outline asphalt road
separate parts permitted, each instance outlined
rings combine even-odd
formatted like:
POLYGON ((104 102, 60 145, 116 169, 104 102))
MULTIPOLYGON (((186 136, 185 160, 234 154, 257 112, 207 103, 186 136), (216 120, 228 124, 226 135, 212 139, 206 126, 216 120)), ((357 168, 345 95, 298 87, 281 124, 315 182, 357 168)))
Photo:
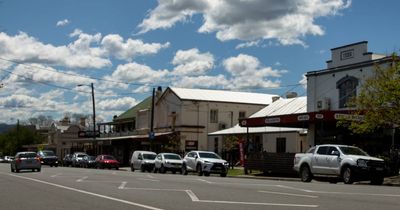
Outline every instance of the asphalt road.
POLYGON ((196 175, 162 174, 131 172, 127 170, 104 170, 60 167, 54 168, 43 166, 41 172, 32 172, 10 173, 10 164, 0 164, 0 209, 4 210, 11 209, 83 209, 88 210, 121 209, 231 209, 330 209, 334 210, 353 209, 400 209, 400 188, 384 186, 332 184, 325 182, 316 182, 306 183, 291 181, 283 181, 230 178, 222 178, 218 176, 200 177, 196 175))

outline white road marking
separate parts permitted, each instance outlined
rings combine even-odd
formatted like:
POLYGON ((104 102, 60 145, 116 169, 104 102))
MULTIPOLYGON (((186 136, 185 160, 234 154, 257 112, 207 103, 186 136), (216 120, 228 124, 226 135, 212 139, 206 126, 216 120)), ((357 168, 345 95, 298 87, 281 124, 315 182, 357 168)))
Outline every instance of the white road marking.
POLYGON ((58 176, 62 175, 62 173, 57 173, 57 174, 50 176, 50 177, 54 178, 58 176))
POLYGON ((62 188, 68 190, 77 192, 81 193, 98 197, 123 203, 134 206, 136 206, 148 209, 155 210, 162 210, 162 209, 146 205, 128 201, 112 197, 99 194, 86 191, 77 189, 75 188, 65 186, 44 181, 36 179, 26 177, 10 174, 8 174, 8 175, 19 178, 37 182, 40 183, 50 185, 56 187, 62 188))
POLYGON ((151 179, 155 179, 155 177, 151 175, 147 175, 147 177, 151 179))
POLYGON ((211 182, 203 179, 196 179, 198 180, 209 184, 213 184, 215 182, 211 182))
POLYGON ((85 176, 77 180, 75 181, 77 182, 81 182, 89 177, 87 176, 85 176))
POLYGON ((193 202, 197 202, 200 201, 196 195, 190 190, 185 190, 185 191, 189 196, 193 202))
POLYGON ((160 180, 151 179, 139 178, 137 179, 139 180, 148 181, 159 182, 160 180))
POLYGON ((120 186, 119 185, 118 189, 124 189, 127 183, 125 180, 124 182, 122 182, 120 186))
POLYGON ((200 200, 196 202, 209 203, 214 203, 231 204, 236 204, 251 205, 255 205, 272 206, 277 206, 294 207, 298 207, 313 208, 317 208, 320 206, 316 205, 311 205, 297 204, 273 203, 265 203, 249 202, 245 202, 227 201, 222 201, 204 200, 200 200))
POLYGON ((274 194, 283 195, 292 196, 301 197, 314 198, 318 198, 318 196, 308 195, 299 194, 283 193, 279 192, 265 191, 259 191, 257 192, 263 193, 274 194))
POLYGON ((116 171, 115 171, 111 173, 113 174, 111 175, 116 175, 116 171))

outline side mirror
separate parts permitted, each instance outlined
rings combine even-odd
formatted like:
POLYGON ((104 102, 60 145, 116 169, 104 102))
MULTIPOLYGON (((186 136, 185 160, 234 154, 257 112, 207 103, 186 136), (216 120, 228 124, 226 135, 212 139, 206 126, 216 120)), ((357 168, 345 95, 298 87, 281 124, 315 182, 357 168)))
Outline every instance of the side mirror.
POLYGON ((197 159, 198 157, 198 155, 194 155, 194 158, 197 159))

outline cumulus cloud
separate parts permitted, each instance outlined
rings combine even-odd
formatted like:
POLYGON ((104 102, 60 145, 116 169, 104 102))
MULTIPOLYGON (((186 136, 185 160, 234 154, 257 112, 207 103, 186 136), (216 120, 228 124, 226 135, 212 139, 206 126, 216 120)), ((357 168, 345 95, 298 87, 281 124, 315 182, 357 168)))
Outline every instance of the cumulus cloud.
POLYGON ((230 81, 228 81, 224 75, 219 75, 215 76, 195 76, 197 77, 184 76, 179 79, 172 82, 172 86, 176 87, 191 88, 203 88, 218 87, 223 88, 229 85, 230 81))
POLYGON ((176 66, 173 71, 173 74, 180 75, 200 75, 205 74, 214 67, 214 56, 210 53, 209 52, 205 53, 200 53, 198 49, 194 48, 193 49, 185 50, 179 50, 176 54, 173 59, 172 64, 176 66))
POLYGON ((154 70, 152 69, 148 66, 140 64, 133 62, 134 63, 129 63, 121 65, 118 66, 111 76, 107 76, 103 79, 133 83, 143 83, 141 84, 150 83, 154 83, 158 82, 163 81, 168 74, 168 70, 154 70))
POLYGON ((122 97, 124 98, 112 99, 108 99, 102 100, 97 103, 96 108, 102 110, 127 110, 132 107, 138 103, 136 100, 136 99, 129 97, 122 97))
POLYGON ((71 22, 67 19, 63 19, 65 20, 61 20, 56 23, 57 28, 58 27, 67 25, 71 22))
POLYGON ((160 50, 164 48, 168 48, 170 44, 169 42, 163 44, 157 43, 145 43, 141 40, 126 39, 128 40, 124 41, 120 35, 116 34, 111 34, 104 37, 101 42, 102 46, 108 54, 112 55, 119 59, 131 61, 134 56, 141 55, 156 54, 160 50))
POLYGON ((81 75, 77 74, 73 72, 58 72, 56 69, 38 64, 32 64, 28 65, 17 65, 13 70, 11 75, 4 82, 10 84, 16 83, 20 83, 25 85, 29 85, 33 83, 47 83, 61 85, 89 84, 94 81, 92 79, 86 78, 81 75))
POLYGON ((301 0, 297 1, 287 0, 221 0, 217 1, 213 0, 158 0, 158 4, 156 8, 150 11, 147 17, 139 25, 140 33, 145 33, 149 31, 161 28, 169 28, 173 26, 178 22, 184 22, 191 18, 194 14, 202 14, 203 18, 203 25, 197 30, 202 33, 216 33, 216 37, 221 41, 234 40, 240 40, 249 41, 263 39, 276 39, 282 44, 286 45, 297 44, 304 44, 301 38, 307 35, 323 35, 324 31, 322 27, 316 24, 315 20, 320 17, 335 15, 340 11, 349 7, 352 0, 301 0))

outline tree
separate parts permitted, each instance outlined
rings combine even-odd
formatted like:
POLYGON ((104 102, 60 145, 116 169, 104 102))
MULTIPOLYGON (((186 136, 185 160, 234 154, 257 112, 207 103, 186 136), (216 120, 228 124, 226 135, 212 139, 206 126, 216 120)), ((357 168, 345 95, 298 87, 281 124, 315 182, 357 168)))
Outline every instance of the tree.
POLYGON ((392 61, 391 65, 376 65, 374 72, 374 76, 365 80, 360 89, 360 92, 348 105, 356 107, 352 114, 362 116, 362 120, 352 121, 343 119, 339 121, 339 125, 346 125, 353 133, 361 134, 370 133, 378 129, 385 128, 394 128, 400 125, 400 59, 396 54, 392 54, 392 61))
POLYGON ((17 152, 23 150, 22 146, 25 145, 35 144, 39 144, 44 142, 44 137, 37 134, 34 130, 24 126, 21 126, 17 125, 17 126, 2 134, 0 134, 0 153, 2 153, 5 155, 13 155, 17 152))
POLYGON ((233 135, 223 136, 223 149, 226 150, 227 154, 229 154, 229 161, 232 168, 233 169, 235 163, 232 161, 234 161, 233 159, 234 151, 237 147, 239 143, 239 138, 236 136, 233 135))

